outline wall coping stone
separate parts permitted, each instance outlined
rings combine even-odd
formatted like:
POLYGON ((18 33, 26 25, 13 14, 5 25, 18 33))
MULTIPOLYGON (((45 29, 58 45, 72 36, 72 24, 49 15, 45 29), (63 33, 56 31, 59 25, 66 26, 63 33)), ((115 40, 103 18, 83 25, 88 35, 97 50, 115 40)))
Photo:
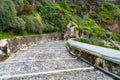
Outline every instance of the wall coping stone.
POLYGON ((84 43, 72 40, 73 39, 70 39, 67 41, 70 46, 78 49, 79 50, 85 51, 89 53, 90 54, 103 58, 110 61, 114 63, 120 64, 120 51, 111 49, 109 48, 102 47, 94 45, 84 43))

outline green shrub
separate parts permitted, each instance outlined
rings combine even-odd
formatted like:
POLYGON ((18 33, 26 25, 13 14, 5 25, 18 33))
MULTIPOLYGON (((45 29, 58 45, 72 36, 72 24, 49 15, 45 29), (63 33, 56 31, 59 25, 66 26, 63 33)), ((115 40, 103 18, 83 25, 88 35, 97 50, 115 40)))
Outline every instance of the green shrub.
POLYGON ((42 21, 42 19, 41 15, 37 12, 31 12, 31 15, 35 17, 36 17, 37 20, 42 21))
POLYGON ((15 23, 13 22, 15 21, 16 11, 14 3, 10 0, 1 0, 0 3, 0 30, 1 32, 14 26, 15 23))
POLYGON ((14 2, 15 6, 15 7, 17 11, 18 12, 22 11, 24 4, 23 5, 23 0, 11 0, 14 2))
POLYGON ((15 17, 15 23, 14 21, 15 25, 14 24, 11 28, 18 30, 19 32, 23 30, 25 30, 25 22, 22 18, 18 17, 15 17))
POLYGON ((8 31, 12 32, 13 31, 14 33, 14 30, 17 31, 18 34, 21 30, 24 30, 25 26, 25 24, 24 20, 18 17, 17 18, 16 12, 17 14, 14 3, 10 0, 4 0, 0 2, 0 24, 1 22, 0 27, 0 31, 3 32, 3 31, 6 32, 4 31, 8 32, 6 31, 10 32, 8 31))
POLYGON ((98 13, 98 19, 103 22, 110 23, 114 22, 113 21, 114 16, 113 15, 112 13, 104 11, 102 11, 98 13))
POLYGON ((104 2, 103 5, 106 10, 113 13, 113 15, 120 15, 120 8, 116 5, 113 3, 108 2, 104 2), (114 14, 115 13, 117 14, 114 14))
POLYGON ((61 7, 66 10, 70 12, 73 12, 73 10, 68 3, 64 2, 61 2, 59 3, 60 7, 61 7))
POLYGON ((120 42, 120 34, 116 34, 115 32, 112 32, 112 36, 111 34, 113 40, 116 41, 120 42))
POLYGON ((56 28, 52 25, 48 23, 44 23, 43 25, 44 27, 42 29, 43 32, 48 33, 53 32, 55 29, 56 28))
POLYGON ((115 49, 116 50, 120 50, 117 46, 113 46, 115 47, 109 47, 115 49))
POLYGON ((49 27, 48 25, 50 25, 50 29, 52 25, 53 26, 55 27, 51 29, 55 29, 50 31, 54 31, 58 29, 59 31, 62 26, 63 28, 63 24, 64 26, 66 21, 64 21, 65 19, 62 14, 63 13, 60 13, 58 9, 56 7, 55 8, 53 4, 48 1, 44 1, 42 0, 41 3, 37 3, 37 10, 41 16, 43 21, 45 24, 45 25, 49 27))
POLYGON ((101 41, 102 40, 95 38, 97 39, 93 38, 81 38, 80 37, 79 42, 81 42, 85 43, 99 46, 104 47, 111 48, 117 50, 119 50, 119 48, 110 42, 109 43, 108 41, 109 45, 105 45, 105 43, 101 41))
POLYGON ((13 18, 13 20, 11 22, 12 26, 4 30, 4 32, 12 33, 17 34, 21 33, 19 32, 25 29, 25 23, 23 19, 18 17, 17 17, 13 18))
POLYGON ((28 31, 24 31, 24 30, 20 32, 21 37, 22 36, 25 36, 30 35, 26 32, 28 31))
POLYGON ((38 19, 33 16, 28 16, 22 15, 21 17, 25 22, 26 28, 25 26, 25 31, 27 31, 29 33, 39 33, 41 30, 41 22, 38 20, 36 20, 38 19))
POLYGON ((95 15, 97 19, 95 19, 101 22, 101 21, 109 24, 112 24, 113 21, 115 16, 119 16, 120 15, 120 10, 119 7, 112 3, 109 2, 102 2, 102 3, 99 3, 99 6, 96 6, 97 8, 101 10, 99 12, 96 11, 96 13, 95 14, 97 14, 97 15, 95 15), (97 14, 98 13, 98 14, 97 14))
POLYGON ((81 18, 78 16, 74 16, 72 17, 72 21, 76 23, 79 28, 82 32, 82 33, 86 33, 84 34, 90 36, 95 37, 103 37, 104 33, 104 29, 101 28, 94 20, 89 17, 89 15, 84 15, 83 18, 81 18))
POLYGON ((29 5, 30 4, 28 0, 23 0, 23 1, 25 5, 29 5))
POLYGON ((104 45, 105 47, 104 42, 99 41, 98 44, 100 46, 104 47, 104 45))
POLYGON ((101 41, 97 39, 93 38, 88 38, 90 39, 86 38, 80 38, 79 41, 84 43, 93 44, 91 45, 96 45, 100 46, 105 47, 104 42, 101 41))
POLYGON ((91 42, 87 39, 82 38, 81 37, 79 41, 85 43, 89 43, 91 42))

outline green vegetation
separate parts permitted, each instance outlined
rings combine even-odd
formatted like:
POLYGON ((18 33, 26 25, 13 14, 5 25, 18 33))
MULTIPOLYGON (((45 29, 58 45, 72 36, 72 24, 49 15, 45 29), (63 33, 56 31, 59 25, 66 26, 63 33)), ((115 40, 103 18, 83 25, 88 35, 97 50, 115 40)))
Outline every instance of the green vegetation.
POLYGON ((96 37, 102 38, 103 37, 105 32, 104 29, 101 28, 94 20, 89 17, 89 15, 84 15, 83 18, 77 17, 79 16, 75 17, 78 19, 73 18, 73 20, 77 25, 78 23, 78 26, 81 31, 81 33, 86 33, 86 35, 93 37, 91 36, 96 37), (74 19, 75 19, 75 20, 74 21, 74 19), (77 20, 77 21, 76 22, 76 20, 77 20))
POLYGON ((93 44, 94 45, 98 45, 104 47, 105 47, 104 42, 100 41, 102 40, 91 39, 93 38, 88 39, 82 38, 78 41, 85 43, 93 44))
POLYGON ((118 50, 120 49, 116 46, 110 41, 109 43, 105 44, 106 43, 102 40, 95 39, 93 38, 88 38, 90 39, 86 38, 80 38, 79 41, 81 42, 90 44, 99 46, 103 47, 110 48, 117 50, 118 50))
POLYGON ((41 29, 42 24, 41 23, 36 17, 29 15, 31 16, 27 16, 23 15, 21 17, 25 22, 25 26, 26 26, 24 30, 28 32, 29 33, 39 33, 41 29))
POLYGON ((120 14, 120 10, 117 6, 112 3, 106 2, 102 2, 104 3, 98 3, 98 6, 96 6, 99 10, 95 12, 94 11, 91 15, 92 17, 96 17, 96 21, 102 22, 103 24, 103 22, 106 23, 112 24, 113 20, 114 22, 114 17, 117 16, 119 16, 120 14))
POLYGON ((49 32, 60 31, 61 27, 65 26, 66 25, 65 22, 66 22, 65 19, 67 18, 64 17, 64 13, 63 13, 58 10, 58 6, 60 9, 60 6, 56 4, 56 5, 47 1, 48 0, 41 0, 41 3, 37 3, 37 12, 41 15, 43 22, 44 25, 43 30, 45 32, 49 32))
POLYGON ((16 36, 11 34, 5 33, 0 33, 0 39, 10 38, 14 38, 16 36))
POLYGON ((17 11, 18 12, 22 11, 22 10, 24 6, 23 0, 11 0, 14 2, 15 6, 15 7, 17 11))
POLYGON ((110 40, 114 40, 115 41, 120 42, 120 34, 116 34, 115 32, 108 30, 107 29, 103 27, 107 27, 109 25, 113 24, 114 20, 115 22, 115 17, 120 16, 120 11, 119 7, 118 7, 112 3, 108 2, 96 2, 96 4, 94 4, 88 3, 90 4, 84 3, 67 3, 65 2, 53 3, 48 0, 0 0, 0 39, 5 38, 11 38, 15 36, 13 35, 23 35, 21 36, 33 34, 50 33, 58 31, 66 30, 66 27, 69 22, 70 22, 74 25, 76 29, 80 31, 80 37, 83 37, 83 40, 79 40, 82 42, 86 42, 92 44, 104 46, 102 41, 101 43, 99 40, 103 40, 109 42, 110 44, 110 40), (93 41, 90 39, 95 39, 96 41, 93 40, 93 41), (88 40, 84 40, 84 38, 86 39, 88 40), (95 42, 97 43, 92 43, 95 42))
POLYGON ((4 30, 12 28, 15 24, 14 22, 15 20, 16 15, 16 11, 14 3, 10 0, 4 0, 0 1, 0 27, 1 25, 0 30, 2 33, 4 30))

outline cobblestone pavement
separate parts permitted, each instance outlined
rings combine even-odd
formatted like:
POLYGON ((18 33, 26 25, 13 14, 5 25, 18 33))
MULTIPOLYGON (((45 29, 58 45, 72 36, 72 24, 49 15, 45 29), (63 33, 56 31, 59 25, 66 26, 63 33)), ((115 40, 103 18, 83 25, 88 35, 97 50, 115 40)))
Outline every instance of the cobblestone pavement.
POLYGON ((22 50, 14 54, 8 59, 4 62, 0 63, 0 80, 113 80, 113 79, 104 74, 99 71, 94 69, 93 67, 81 61, 79 61, 74 57, 71 56, 67 51, 65 47, 65 42, 63 41, 51 41, 53 42, 49 42, 39 45, 33 46, 25 50, 25 49, 22 50))

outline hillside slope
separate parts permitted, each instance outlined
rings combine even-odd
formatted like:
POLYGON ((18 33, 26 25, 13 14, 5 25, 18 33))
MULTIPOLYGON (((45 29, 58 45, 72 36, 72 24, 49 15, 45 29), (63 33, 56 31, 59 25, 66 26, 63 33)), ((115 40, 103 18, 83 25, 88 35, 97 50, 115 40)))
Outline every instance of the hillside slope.
MULTIPOLYGON (((54 3, 50 2, 47 0, 1 0, 0 3, 0 34, 6 33, 14 35, 23 35, 34 34, 49 33, 57 31, 61 31, 66 30, 66 27, 69 22, 70 22, 74 25, 76 29, 80 31, 79 36, 81 37, 81 34, 85 35, 83 36, 82 37, 92 39, 101 40, 105 40, 109 41, 111 40, 115 41, 120 42, 120 26, 119 19, 120 11, 119 7, 118 7, 112 3, 108 2, 96 2, 95 4, 89 3, 68 3, 64 2, 54 3)), ((1 39, 2 35, 0 38, 1 39)))

